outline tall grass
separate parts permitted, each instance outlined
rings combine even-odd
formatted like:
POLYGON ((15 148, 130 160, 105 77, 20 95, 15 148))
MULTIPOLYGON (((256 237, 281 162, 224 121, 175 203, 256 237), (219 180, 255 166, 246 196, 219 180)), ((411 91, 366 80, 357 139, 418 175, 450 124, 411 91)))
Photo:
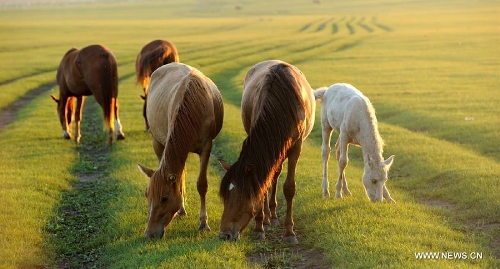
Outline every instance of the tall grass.
MULTIPOLYGON (((500 117, 499 36, 495 2, 417 1, 382 2, 360 1, 321 1, 320 6, 308 1, 297 1, 284 5, 282 1, 230 1, 207 3, 195 0, 178 3, 173 1, 113 2, 86 4, 41 6, 34 8, 0 10, 0 35, 9 36, 0 46, 0 89, 0 109, 5 107, 28 91, 53 80, 60 58, 72 46, 82 47, 94 43, 106 44, 113 51, 119 63, 121 118, 127 139, 113 145, 102 189, 114 193, 101 210, 108 218, 93 241, 101 250, 92 264, 105 267, 190 268, 248 268, 260 266, 248 262, 246 256, 255 251, 265 252, 269 242, 253 241, 247 228, 238 244, 216 239, 222 206, 217 194, 221 175, 218 163, 212 159, 209 171, 208 216, 212 232, 198 233, 199 198, 196 189, 197 155, 188 158, 187 191, 187 216, 175 219, 166 229, 165 239, 149 240, 143 237, 147 211, 144 195, 147 179, 136 170, 137 163, 152 167, 157 165, 149 134, 143 131, 141 88, 135 84, 134 65, 136 56, 142 46, 153 39, 164 38, 176 43, 182 61, 198 68, 217 83, 223 95, 226 113, 222 132, 215 140, 214 153, 235 162, 244 136, 239 109, 243 79, 249 67, 261 60, 280 59, 294 64, 302 70, 313 87, 342 82, 352 83, 369 97, 376 108, 381 133, 386 143, 385 155, 397 155, 387 184, 397 205, 368 203, 361 181, 363 167, 360 149, 352 148, 346 173, 353 196, 338 200, 321 198, 321 135, 318 112, 316 126, 304 146, 297 172, 297 194, 294 204, 294 218, 299 241, 303 248, 320 252, 330 267, 481 268, 498 266, 500 160, 500 117), (415 252, 481 252, 483 259, 415 259, 415 252)), ((61 261, 61 251, 47 239, 47 223, 57 217, 57 207, 69 201, 63 193, 79 193, 71 187, 79 180, 73 169, 93 169, 81 164, 77 146, 61 138, 54 104, 46 91, 21 111, 15 121, 0 133, 0 189, 1 194, 0 254, 2 267, 52 266, 61 261)), ((335 183, 336 165, 333 157, 330 163, 331 188, 335 183)), ((284 254, 288 246, 272 245, 284 254)), ((292 261, 307 257, 295 252, 292 261)), ((280 190, 278 203, 285 204, 280 190)))

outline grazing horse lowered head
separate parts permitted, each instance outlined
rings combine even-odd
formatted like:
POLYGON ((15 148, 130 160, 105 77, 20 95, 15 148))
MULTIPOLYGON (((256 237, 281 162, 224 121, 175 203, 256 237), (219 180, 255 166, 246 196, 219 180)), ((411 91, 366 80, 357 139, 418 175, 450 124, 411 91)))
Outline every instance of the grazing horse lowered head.
POLYGON ((83 105, 85 96, 94 95, 97 102, 103 109, 104 117, 104 121, 109 131, 108 138, 108 144, 111 144, 114 136, 114 129, 116 128, 118 141, 125 138, 119 118, 118 93, 118 76, 116 59, 107 47, 100 45, 91 45, 79 50, 75 48, 70 49, 64 56, 57 71, 56 80, 59 86, 59 99, 52 95, 52 99, 57 102, 57 110, 63 131, 63 137, 67 139, 71 139, 71 121, 74 116, 76 123, 76 130, 75 141, 78 143, 81 137, 80 126, 83 105))
POLYGON ((199 217, 200 223, 199 230, 210 230, 208 223, 205 198, 208 187, 206 174, 213 141, 222 128, 223 116, 223 107, 222 98, 216 85, 199 71, 189 66, 179 63, 170 63, 159 68, 152 74, 149 87, 147 115, 153 140, 154 151, 159 160, 159 167, 154 170, 139 165, 139 169, 150 178, 146 191, 146 195, 149 206, 149 217, 145 234, 149 237, 160 238, 164 233, 164 227, 168 225, 178 212, 183 212, 183 187, 185 183, 186 162, 189 152, 197 153, 200 158, 200 169, 197 184, 201 204, 199 217))
POLYGON ((179 58, 177 50, 174 44, 165 40, 154 40, 144 46, 139 53, 136 59, 136 67, 135 65, 137 82, 142 84, 144 94, 140 97, 144 100, 143 113, 147 132, 149 129, 149 125, 146 116, 147 97, 149 84, 151 75, 156 69, 163 65, 173 62, 179 62, 179 58))
POLYGON ((331 149, 330 144, 332 129, 339 133, 339 137, 335 145, 336 153, 336 157, 338 161, 339 173, 338 179, 336 185, 336 198, 342 198, 341 190, 347 195, 351 194, 347 186, 344 170, 348 162, 348 147, 350 143, 361 147, 364 161, 364 169, 363 182, 367 195, 372 202, 381 201, 385 198, 389 202, 395 202, 392 198, 385 184, 388 179, 388 171, 394 160, 394 154, 385 161, 382 156, 384 143, 378 131, 378 127, 374 109, 368 98, 363 95, 359 90, 348 84, 334 84, 328 88, 324 87, 317 89, 314 93, 316 98, 322 101, 321 115, 322 129, 322 139, 323 178, 322 187, 324 197, 329 197, 328 164, 331 149))
POLYGON ((260 62, 249 70, 245 78, 243 95, 241 105, 243 124, 248 136, 244 141, 238 160, 231 166, 222 164, 228 170, 222 180, 219 194, 224 204, 224 210, 222 216, 219 238, 229 240, 238 240, 241 232, 254 217, 255 227, 252 233, 261 239, 265 237, 263 225, 264 221, 265 196, 268 191, 269 186, 273 186, 273 196, 270 200, 271 213, 276 219, 276 207, 275 186, 285 159, 288 159, 288 171, 283 190, 286 199, 287 209, 285 224, 285 233, 283 239, 284 243, 297 243, 292 214, 292 206, 295 193, 295 176, 296 166, 301 152, 303 140, 308 136, 312 129, 314 123, 315 103, 313 91, 302 72, 291 64, 276 60, 260 62))

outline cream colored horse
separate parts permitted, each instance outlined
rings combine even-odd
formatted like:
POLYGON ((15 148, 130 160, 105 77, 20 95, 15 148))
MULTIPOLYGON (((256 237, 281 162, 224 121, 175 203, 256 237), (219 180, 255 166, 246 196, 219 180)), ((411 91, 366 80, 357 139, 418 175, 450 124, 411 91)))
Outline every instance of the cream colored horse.
POLYGON ((153 148, 159 160, 159 166, 156 171, 139 165, 139 169, 150 178, 146 193, 149 205, 149 218, 145 236, 152 237, 163 237, 164 229, 178 213, 184 213, 183 199, 186 170, 186 160, 190 152, 198 154, 200 158, 200 166, 197 187, 200 197, 200 223, 199 230, 210 230, 206 207, 206 195, 208 186, 206 174, 213 141, 222 128, 223 114, 223 107, 222 98, 218 89, 212 81, 196 69, 184 64, 174 62, 160 67, 152 74, 149 86, 148 101, 146 113, 153 139, 153 148))
POLYGON ((331 150, 330 144, 332 129, 339 133, 339 137, 335 145, 339 170, 339 174, 336 186, 336 198, 342 198, 341 189, 345 195, 351 195, 347 185, 344 170, 348 163, 348 148, 349 144, 361 146, 364 162, 364 168, 363 183, 367 194, 371 201, 382 201, 384 197, 388 202, 395 202, 392 198, 385 184, 388 178, 388 171, 393 162, 394 154, 385 161, 382 156, 384 143, 378 131, 378 127, 374 109, 368 98, 364 96, 361 92, 351 85, 347 84, 334 84, 328 88, 324 87, 320 88, 315 91, 315 98, 322 100, 321 116, 323 141, 322 145, 323 175, 322 188, 324 197, 329 197, 328 166, 328 162, 331 150))

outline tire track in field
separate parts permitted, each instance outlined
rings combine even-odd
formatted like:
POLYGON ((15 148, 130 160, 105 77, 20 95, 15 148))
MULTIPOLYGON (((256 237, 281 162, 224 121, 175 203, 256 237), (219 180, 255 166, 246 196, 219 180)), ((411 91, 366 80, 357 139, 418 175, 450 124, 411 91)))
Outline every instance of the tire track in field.
POLYGON ((364 23, 365 17, 362 17, 357 23, 357 25, 364 29, 368 32, 371 33, 375 31, 370 27, 364 23))
POLYGON ((346 30, 350 35, 354 35, 360 33, 365 32, 370 34, 376 32, 378 28, 378 30, 382 30, 385 32, 391 32, 392 28, 386 25, 381 24, 377 22, 377 16, 372 16, 370 21, 364 16, 359 18, 355 16, 353 16, 348 19, 347 20, 345 16, 339 19, 332 18, 324 20, 324 19, 315 20, 308 23, 300 28, 298 32, 310 32, 319 33, 324 32, 327 28, 330 34, 334 35, 346 30), (315 24, 316 26, 315 30, 311 31, 311 28, 314 28, 315 24), (331 24, 331 27, 326 27, 331 24))
POLYGON ((317 19, 319 20, 315 20, 308 23, 304 25, 300 28, 298 32, 304 32, 310 28, 311 26, 319 21, 321 21, 321 19, 317 19))
POLYGON ((391 27, 381 24, 377 22, 377 18, 378 17, 374 16, 372 18, 372 24, 383 30, 387 32, 391 32, 394 30, 391 27))
POLYGON ((354 35, 356 32, 355 28, 352 25, 352 23, 355 19, 355 17, 352 17, 350 20, 345 23, 346 26, 348 30, 350 35, 354 35))
POLYGON ((106 242, 99 241, 99 235, 106 231, 108 216, 104 210, 114 197, 117 184, 116 180, 110 178, 108 169, 111 165, 110 153, 111 148, 105 144, 107 133, 102 131, 103 122, 100 115, 101 110, 94 98, 86 100, 83 110, 84 120, 82 120, 82 136, 81 143, 75 149, 78 159, 70 171, 77 179, 71 183, 71 189, 62 193, 60 202, 54 209, 54 216, 46 225, 46 230, 49 235, 49 240, 56 252, 56 258, 54 262, 57 268, 95 268, 106 242))
POLYGON ((4 86, 4 85, 8 84, 24 79, 32 77, 46 73, 54 72, 56 70, 40 70, 42 71, 35 72, 28 74, 20 76, 0 82, 0 86, 4 86))
POLYGON ((3 131, 10 123, 14 121, 17 116, 17 113, 33 100, 42 94, 48 91, 56 86, 56 82, 53 81, 48 83, 43 84, 38 87, 28 91, 22 96, 12 103, 5 107, 0 111, 0 131, 3 131))

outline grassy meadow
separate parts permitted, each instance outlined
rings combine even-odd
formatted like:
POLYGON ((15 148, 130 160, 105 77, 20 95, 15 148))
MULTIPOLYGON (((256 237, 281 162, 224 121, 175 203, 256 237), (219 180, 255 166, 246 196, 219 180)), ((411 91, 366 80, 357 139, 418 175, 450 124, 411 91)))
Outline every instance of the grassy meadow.
MULTIPOLYGON (((0 268, 102 268, 500 268, 500 7, 497 1, 368 1, 246 1, 24 1, 0 1, 0 114, 21 97, 40 87, 53 87, 31 100, 0 133, 0 268), (218 237, 222 204, 217 194, 222 172, 216 160, 211 160, 207 201, 210 233, 198 233, 199 198, 196 189, 198 158, 194 153, 188 158, 187 183, 187 216, 172 220, 162 240, 147 240, 143 234, 147 217, 147 203, 143 193, 148 181, 137 169, 137 163, 155 168, 157 162, 142 116, 141 87, 135 83, 135 59, 142 46, 154 39, 166 39, 176 44, 181 61, 197 68, 214 81, 224 97, 225 113, 223 129, 215 141, 213 152, 231 162, 236 161, 244 136, 239 109, 244 76, 250 67, 263 60, 282 59, 300 68, 313 88, 340 82, 351 83, 369 97, 377 112, 380 132, 386 143, 384 157, 396 154, 387 185, 396 204, 369 202, 362 185, 363 162, 360 148, 351 147, 346 175, 353 195, 340 200, 322 198, 321 129, 318 112, 314 131, 305 142, 297 171, 297 192, 294 202, 294 219, 299 246, 286 246, 279 241, 283 229, 273 228, 263 242, 252 240, 249 225, 237 243, 220 241, 218 237), (83 118, 82 141, 80 145, 61 139, 61 129, 50 94, 59 94, 53 83, 59 62, 68 48, 102 43, 112 50, 118 60, 120 114, 126 138, 106 149, 100 108, 88 97, 83 118), (418 253, 438 253, 438 258, 417 258, 418 253)), ((334 189, 338 169, 333 155, 330 162, 330 190, 334 189)), ((280 188, 278 197, 280 218, 283 222, 285 200, 280 188)))

